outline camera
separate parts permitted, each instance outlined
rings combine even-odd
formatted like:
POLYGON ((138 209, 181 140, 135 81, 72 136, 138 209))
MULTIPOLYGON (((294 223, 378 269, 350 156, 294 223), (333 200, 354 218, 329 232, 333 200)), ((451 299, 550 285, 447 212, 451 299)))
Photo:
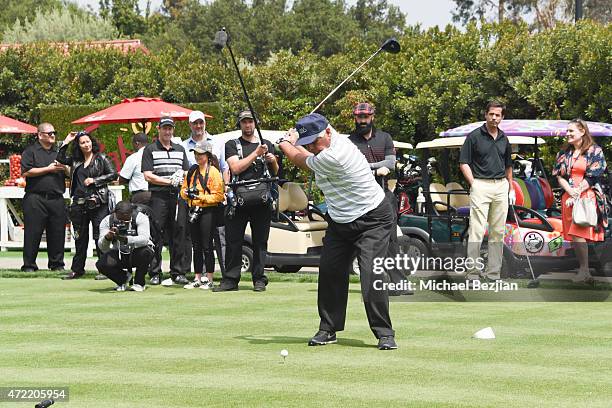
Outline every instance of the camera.
POLYGON ((87 209, 92 210, 100 206, 101 203, 99 197, 96 195, 91 195, 85 199, 85 203, 84 204, 87 209))
POLYGON ((194 200, 192 199, 197 199, 199 194, 199 189, 198 191, 197 187, 193 186, 193 187, 186 189, 186 194, 189 199, 194 200))
POLYGON ((203 211, 203 207, 194 206, 189 209, 188 220, 190 224, 196 223, 199 219, 203 211))
POLYGON ((117 230, 116 235, 119 237, 123 238, 129 236, 135 236, 137 235, 136 231, 130 228, 130 224, 129 220, 128 222, 120 220, 115 220, 113 224, 113 227, 117 230))

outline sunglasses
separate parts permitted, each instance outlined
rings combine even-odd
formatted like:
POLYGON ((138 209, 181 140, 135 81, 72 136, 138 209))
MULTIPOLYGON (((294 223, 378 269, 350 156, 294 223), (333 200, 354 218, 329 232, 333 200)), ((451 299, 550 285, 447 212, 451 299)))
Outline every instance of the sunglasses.
POLYGON ((56 136, 57 134, 57 132, 55 131, 52 131, 48 132, 40 132, 44 134, 56 136))

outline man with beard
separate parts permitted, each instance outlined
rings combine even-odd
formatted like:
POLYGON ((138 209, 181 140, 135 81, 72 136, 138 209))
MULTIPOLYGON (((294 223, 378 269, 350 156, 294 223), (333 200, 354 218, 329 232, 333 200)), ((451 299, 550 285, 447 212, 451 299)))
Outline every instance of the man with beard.
MULTIPOLYGON (((394 194, 388 188, 388 175, 395 166, 396 156, 391 136, 387 133, 375 128, 374 123, 375 108, 369 102, 361 102, 354 106, 353 112, 355 123, 355 130, 350 134, 349 138, 357 147, 365 157, 373 173, 378 184, 382 187, 385 194, 385 198, 389 205, 394 221, 395 226, 397 223, 397 202, 394 194)), ((399 251, 396 229, 394 229, 391 234, 389 244, 388 257, 394 257, 399 251)), ((398 283, 405 278, 401 272, 394 268, 389 270, 390 280, 395 283, 398 283)), ((408 294, 408 292, 398 292, 392 291, 390 295, 395 295, 408 294)))
MULTIPOLYGON (((219 286, 213 288, 213 292, 236 291, 241 277, 242 255, 242 247, 247 223, 250 223, 253 249, 253 261, 252 272, 253 290, 257 292, 265 291, 268 280, 264 273, 264 267, 271 220, 271 204, 262 202, 255 204, 236 207, 233 216, 226 218, 226 242, 227 246, 225 271, 219 286)), ((225 146, 226 160, 235 181, 252 180, 262 179, 268 172, 272 177, 278 173, 279 167, 277 160, 273 153, 274 145, 265 139, 262 145, 255 132, 255 119, 249 110, 244 110, 238 114, 237 126, 241 129, 241 137, 237 139, 230 139, 225 146)))

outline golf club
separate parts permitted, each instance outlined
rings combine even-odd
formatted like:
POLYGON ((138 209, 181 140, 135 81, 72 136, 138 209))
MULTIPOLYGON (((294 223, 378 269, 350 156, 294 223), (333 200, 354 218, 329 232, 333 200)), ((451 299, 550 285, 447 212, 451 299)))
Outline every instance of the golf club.
MULTIPOLYGON (((530 259, 529 255, 526 253, 529 251, 525 251, 525 253, 528 263, 532 278, 528 283, 527 287, 530 288, 536 288, 539 286, 540 282, 535 276, 530 259)), ((519 222, 519 218, 517 216, 515 208, 515 205, 509 205, 512 209, 514 218, 517 224, 517 227, 521 241, 524 239, 519 222)))
POLYGON ((390 38, 383 42, 383 43, 378 50, 374 53, 365 61, 358 67, 332 91, 310 112, 311 114, 317 111, 325 101, 331 97, 336 91, 356 73, 367 63, 382 51, 385 51, 394 54, 399 53, 401 48, 399 42, 394 38, 390 38))
POLYGON ((242 77, 236 61, 232 50, 230 46, 231 39, 225 27, 222 27, 220 31, 216 32, 213 42, 213 44, 218 51, 222 51, 222 49, 226 47, 229 51, 233 64, 238 75, 243 93, 249 109, 253 118, 259 138, 260 144, 264 145, 264 142, 260 128, 259 123, 254 111, 250 100, 242 77))

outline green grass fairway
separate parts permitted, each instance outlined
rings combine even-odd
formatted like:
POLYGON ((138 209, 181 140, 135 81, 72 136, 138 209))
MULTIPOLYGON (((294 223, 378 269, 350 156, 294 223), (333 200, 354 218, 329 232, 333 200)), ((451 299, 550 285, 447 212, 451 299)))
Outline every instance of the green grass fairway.
MULTIPOLYGON (((392 302, 391 310, 400 350, 379 352, 366 320, 357 285, 351 283, 346 330, 339 334, 339 344, 315 348, 305 345, 318 326, 315 283, 300 283, 297 276, 293 281, 272 282, 265 293, 253 293, 248 282, 243 283, 239 292, 223 293, 156 287, 141 293, 114 293, 108 281, 83 280, 67 282, 56 279, 0 279, 0 386, 70 386, 70 402, 57 402, 53 408, 144 407, 356 407, 610 407, 612 401, 612 326, 610 303, 462 303, 392 302), (473 340, 470 335, 485 326, 493 326, 498 338, 492 341, 473 340), (279 354, 283 348, 290 352, 284 364, 279 354)), ((0 402, 0 407, 26 407, 34 404, 0 402)))

